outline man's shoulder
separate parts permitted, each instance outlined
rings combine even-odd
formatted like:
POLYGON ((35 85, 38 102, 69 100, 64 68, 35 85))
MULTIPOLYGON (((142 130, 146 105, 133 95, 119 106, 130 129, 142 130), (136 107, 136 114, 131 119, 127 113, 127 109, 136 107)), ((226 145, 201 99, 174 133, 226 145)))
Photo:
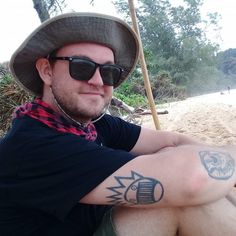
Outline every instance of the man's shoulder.
POLYGON ((105 114, 101 119, 94 123, 97 129, 97 127, 105 127, 125 125, 132 125, 132 124, 119 117, 110 115, 111 114, 105 114))
POLYGON ((5 148, 12 145, 17 146, 23 146, 25 145, 29 147, 35 143, 39 143, 38 144, 50 141, 50 140, 58 138, 61 138, 65 136, 65 134, 57 131, 51 128, 35 119, 28 117, 24 117, 18 118, 13 120, 11 129, 8 132, 2 139, 0 145, 5 148))
POLYGON ((115 116, 113 116, 109 114, 105 114, 103 117, 96 122, 95 121, 95 125, 99 124, 98 125, 102 124, 106 122, 114 122, 119 119, 121 119, 115 116))
POLYGON ((97 128, 102 128, 100 127, 111 128, 118 128, 120 130, 121 127, 124 127, 130 129, 140 129, 140 126, 129 122, 120 117, 114 116, 107 114, 105 114, 99 121, 95 122, 96 129, 97 128))
POLYGON ((55 133, 55 131, 47 126, 41 122, 40 122, 37 120, 30 117, 24 116, 25 117, 18 118, 13 120, 11 129, 9 131, 6 136, 7 137, 17 136, 19 137, 23 136, 26 137, 30 136, 32 138, 35 136, 39 137, 41 135, 46 135, 51 133, 55 133))

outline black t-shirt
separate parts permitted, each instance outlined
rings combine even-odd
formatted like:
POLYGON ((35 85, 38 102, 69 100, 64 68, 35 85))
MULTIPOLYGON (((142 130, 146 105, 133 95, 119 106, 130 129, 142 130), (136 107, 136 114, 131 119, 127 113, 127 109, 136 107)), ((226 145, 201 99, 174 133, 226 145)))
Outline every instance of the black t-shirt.
POLYGON ((105 115, 102 119, 95 124, 98 134, 98 136, 95 142, 89 141, 73 134, 59 132, 45 125, 38 121, 28 117, 22 117, 13 121, 13 127, 4 138, 0 141, 0 236, 22 235, 24 236, 31 235, 58 235, 91 235, 99 224, 104 214, 111 206, 83 204, 78 203, 78 201, 124 164, 136 157, 129 152, 135 144, 139 136, 140 131, 140 127, 126 122, 120 119, 105 115))

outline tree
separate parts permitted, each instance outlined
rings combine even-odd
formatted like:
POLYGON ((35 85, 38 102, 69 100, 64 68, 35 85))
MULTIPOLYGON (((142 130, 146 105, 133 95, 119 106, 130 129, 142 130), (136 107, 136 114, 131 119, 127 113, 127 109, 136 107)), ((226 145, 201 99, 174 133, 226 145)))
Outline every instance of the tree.
POLYGON ((8 74, 9 74, 9 69, 8 62, 4 62, 6 63, 1 63, 0 66, 0 79, 8 74))
POLYGON ((218 54, 219 67, 223 72, 224 74, 228 75, 232 75, 236 76, 236 49, 229 49, 225 51, 218 54))
MULTIPOLYGON (((207 40, 204 29, 208 26, 215 25, 216 27, 218 20, 218 14, 209 14, 210 21, 202 20, 200 12, 203 0, 183 0, 183 4, 174 8, 169 0, 139 0, 137 4, 137 14, 141 36, 145 50, 149 56, 147 62, 150 78, 156 80, 157 76, 162 71, 169 74, 172 82, 177 86, 185 86, 188 92, 192 92, 192 88, 191 83, 203 85, 205 86, 195 86, 201 92, 217 84, 218 75, 214 71, 216 67, 216 60, 215 56, 219 47, 207 40), (208 70, 209 76, 205 76, 208 70)), ((114 3, 119 12, 123 14, 129 22, 128 6, 126 0, 116 0, 114 3)))
POLYGON ((51 15, 54 15, 58 13, 58 12, 62 13, 64 8, 66 7, 65 0, 32 0, 34 5, 35 10, 36 10, 41 22, 42 22, 50 18, 51 15))
MULTIPOLYGON (((16 106, 21 104, 32 99, 32 95, 20 88, 10 74, 7 63, 0 65, 0 108, 1 106, 0 113, 0 121, 1 119, 0 128, 0 137, 6 133, 10 126, 11 120, 12 119, 11 115, 16 106)), ((37 12, 41 22, 47 20, 50 16, 59 13, 57 12, 62 12, 63 8, 65 8, 65 0, 33 0, 34 7, 37 12)))

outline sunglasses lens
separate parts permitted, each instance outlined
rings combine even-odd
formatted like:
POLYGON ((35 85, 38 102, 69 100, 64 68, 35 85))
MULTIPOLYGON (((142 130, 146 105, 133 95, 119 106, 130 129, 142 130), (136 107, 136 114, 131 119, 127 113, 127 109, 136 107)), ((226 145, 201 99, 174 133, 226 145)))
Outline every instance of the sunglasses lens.
POLYGON ((114 86, 119 82, 122 70, 118 67, 114 65, 103 65, 100 69, 101 77, 102 75, 103 82, 105 85, 114 86))
POLYGON ((122 69, 119 67, 115 65, 99 65, 91 61, 84 59, 76 58, 72 58, 74 59, 70 61, 69 68, 71 77, 77 80, 83 81, 87 81, 91 79, 95 72, 97 67, 99 66, 99 69, 104 85, 113 86, 115 86, 119 81, 121 75, 122 69))
POLYGON ((94 63, 87 60, 80 59, 74 58, 70 63, 70 73, 71 77, 77 80, 86 81, 88 81, 92 77, 95 72, 96 68, 96 66, 94 63))

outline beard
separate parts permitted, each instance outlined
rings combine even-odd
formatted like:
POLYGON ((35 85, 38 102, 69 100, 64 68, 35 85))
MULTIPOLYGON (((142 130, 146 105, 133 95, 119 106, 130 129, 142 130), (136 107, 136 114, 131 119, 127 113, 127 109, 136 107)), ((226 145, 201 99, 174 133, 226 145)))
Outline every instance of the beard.
POLYGON ((104 115, 107 110, 109 106, 111 101, 111 97, 107 96, 103 96, 99 99, 91 98, 87 100, 84 98, 80 98, 82 97, 78 94, 70 94, 72 93, 67 94, 63 93, 56 88, 51 87, 51 91, 54 98, 54 101, 59 110, 68 118, 76 122, 82 123, 87 123, 92 120, 104 115))

